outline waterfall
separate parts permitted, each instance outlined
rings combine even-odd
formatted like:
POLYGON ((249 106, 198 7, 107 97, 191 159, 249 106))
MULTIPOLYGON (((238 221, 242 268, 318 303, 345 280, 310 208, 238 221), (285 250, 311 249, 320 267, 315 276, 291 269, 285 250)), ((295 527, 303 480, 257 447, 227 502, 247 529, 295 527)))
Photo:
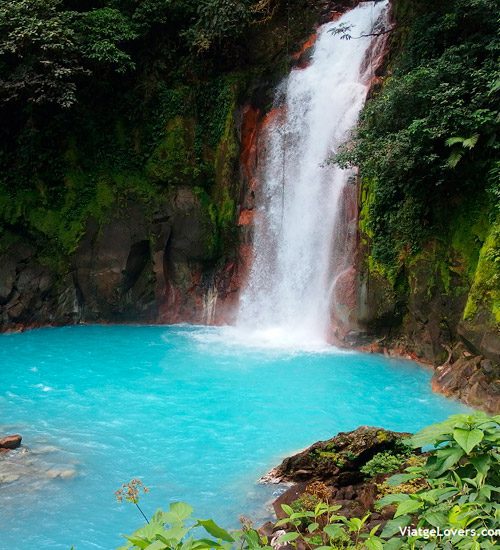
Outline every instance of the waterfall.
POLYGON ((344 198, 356 174, 351 170, 344 170, 325 162, 348 137, 356 122, 365 100, 372 72, 369 60, 375 38, 359 36, 371 33, 386 17, 387 1, 362 3, 336 21, 325 24, 319 29, 310 64, 305 69, 294 69, 276 91, 276 110, 260 137, 260 150, 253 235, 253 260, 246 286, 241 293, 238 328, 258 332, 262 337, 282 339, 299 344, 325 340, 335 311, 336 281, 353 266, 353 252, 349 237, 356 229, 346 227, 344 198), (352 40, 342 39, 328 31, 340 24, 351 25, 352 40))

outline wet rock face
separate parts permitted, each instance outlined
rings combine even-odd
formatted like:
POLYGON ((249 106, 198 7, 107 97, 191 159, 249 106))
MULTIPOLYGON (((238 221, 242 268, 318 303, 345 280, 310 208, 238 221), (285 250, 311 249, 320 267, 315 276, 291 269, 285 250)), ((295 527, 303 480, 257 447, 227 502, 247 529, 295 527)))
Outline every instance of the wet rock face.
POLYGON ((152 259, 149 236, 150 228, 144 212, 137 206, 129 205, 103 225, 99 227, 94 220, 89 220, 86 233, 79 246, 73 259, 75 285, 78 290, 83 320, 126 320, 132 318, 147 318, 151 313, 153 298, 152 288, 147 279, 147 272, 151 270, 152 259))
MULTIPOLYGON (((374 347, 389 354, 394 353, 430 363, 437 367, 433 382, 434 390, 490 412, 499 412, 499 383, 498 366, 500 362, 500 333, 492 321, 491 312, 480 305, 474 317, 464 320, 464 310, 468 299, 469 287, 460 269, 446 271, 449 277, 445 284, 435 252, 435 244, 429 243, 418 259, 411 264, 404 275, 407 284, 392 285, 384 278, 368 269, 365 262, 360 262, 358 284, 358 320, 366 338, 378 339, 374 347), (496 374, 484 372, 480 366, 486 358, 495 366, 496 374), (459 350, 451 357, 447 357, 452 349, 459 350)), ((360 259, 368 257, 369 251, 363 244, 360 249, 360 259)), ((347 343, 362 345, 367 343, 358 337, 347 343)))
POLYGON ((148 211, 144 206, 130 202, 109 213, 109 217, 99 224, 95 219, 88 219, 85 233, 63 273, 57 272, 38 258, 36 247, 25 243, 17 244, 0 256, 0 330, 55 324, 71 324, 77 322, 211 322, 205 316, 207 293, 219 296, 219 306, 227 298, 233 301, 237 290, 234 286, 237 263, 221 264, 216 245, 216 228, 208 210, 192 187, 179 185, 172 189, 163 202, 148 211))
POLYGON ((0 328, 7 328, 19 325, 24 326, 35 326, 41 324, 49 324, 55 321, 62 323, 73 323, 78 317, 78 306, 76 302, 76 294, 72 278, 69 274, 63 275, 56 275, 51 268, 44 264, 37 258, 34 247, 24 242, 18 242, 0 256, 0 328))
POLYGON ((459 344, 451 351, 449 361, 437 368, 432 381, 433 389, 443 394, 457 398, 471 406, 481 408, 493 414, 500 414, 500 365, 490 359, 474 355, 467 351, 463 344, 459 344))

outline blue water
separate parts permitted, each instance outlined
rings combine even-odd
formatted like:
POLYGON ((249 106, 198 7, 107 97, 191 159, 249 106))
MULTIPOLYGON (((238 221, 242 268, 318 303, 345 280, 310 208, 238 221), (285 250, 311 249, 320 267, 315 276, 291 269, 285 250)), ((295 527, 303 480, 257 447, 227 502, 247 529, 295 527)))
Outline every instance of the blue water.
POLYGON ((229 330, 189 327, 86 326, 36 330, 20 334, 0 336, 0 432, 20 431, 30 452, 0 456, 0 477, 7 469, 24 468, 25 474, 16 481, 0 484, 0 548, 13 550, 68 550, 72 543, 77 550, 111 549, 121 544, 120 533, 130 532, 140 525, 140 518, 133 506, 115 503, 113 492, 124 482, 139 476, 152 490, 141 502, 147 513, 174 500, 185 500, 195 506, 197 517, 213 517, 227 527, 236 526, 240 513, 261 521, 268 512, 265 505, 278 487, 257 485, 256 480, 285 456, 316 441, 366 423, 409 432, 464 409, 461 405, 430 392, 430 371, 410 362, 357 353, 342 353, 330 348, 307 353, 284 349, 242 347, 229 330))

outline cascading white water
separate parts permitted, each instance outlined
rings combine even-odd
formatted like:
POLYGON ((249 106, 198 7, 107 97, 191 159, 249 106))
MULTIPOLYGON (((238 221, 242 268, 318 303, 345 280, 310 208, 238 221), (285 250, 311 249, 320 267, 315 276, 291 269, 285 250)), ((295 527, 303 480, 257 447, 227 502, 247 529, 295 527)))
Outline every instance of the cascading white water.
POLYGON ((332 294, 336 278, 352 265, 353 259, 348 251, 345 228, 341 227, 343 191, 353 173, 325 163, 337 147, 347 139, 357 120, 365 100, 371 75, 370 63, 365 63, 374 37, 359 37, 371 33, 384 17, 388 2, 364 2, 337 21, 325 24, 320 28, 310 64, 304 69, 295 69, 277 90, 278 115, 267 128, 263 153, 259 159, 259 186, 254 227, 253 260, 247 284, 241 295, 238 326, 246 330, 256 331, 265 339, 283 339, 300 345, 324 340, 330 323, 332 294), (328 32, 339 23, 351 26, 352 40, 345 40, 328 32))

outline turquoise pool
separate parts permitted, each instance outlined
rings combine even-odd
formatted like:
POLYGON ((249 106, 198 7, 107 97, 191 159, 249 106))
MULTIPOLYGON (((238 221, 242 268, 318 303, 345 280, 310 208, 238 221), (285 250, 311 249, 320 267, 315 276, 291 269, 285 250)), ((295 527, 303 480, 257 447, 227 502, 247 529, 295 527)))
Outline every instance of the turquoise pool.
POLYGON ((36 330, 24 334, 0 335, 0 432, 20 432, 30 452, 0 456, 0 542, 0 548, 22 550, 70 550, 112 549, 121 544, 120 533, 130 532, 142 522, 133 506, 115 503, 113 492, 124 482, 139 476, 152 491, 141 502, 147 514, 175 499, 191 502, 198 517, 212 517, 228 526, 235 526, 241 513, 260 521, 267 516, 266 504, 279 488, 259 485, 255 481, 285 456, 315 441, 366 423, 410 432, 465 408, 430 391, 430 371, 411 362, 320 347, 308 351, 246 344, 245 337, 231 329, 184 326, 79 326, 36 330))

